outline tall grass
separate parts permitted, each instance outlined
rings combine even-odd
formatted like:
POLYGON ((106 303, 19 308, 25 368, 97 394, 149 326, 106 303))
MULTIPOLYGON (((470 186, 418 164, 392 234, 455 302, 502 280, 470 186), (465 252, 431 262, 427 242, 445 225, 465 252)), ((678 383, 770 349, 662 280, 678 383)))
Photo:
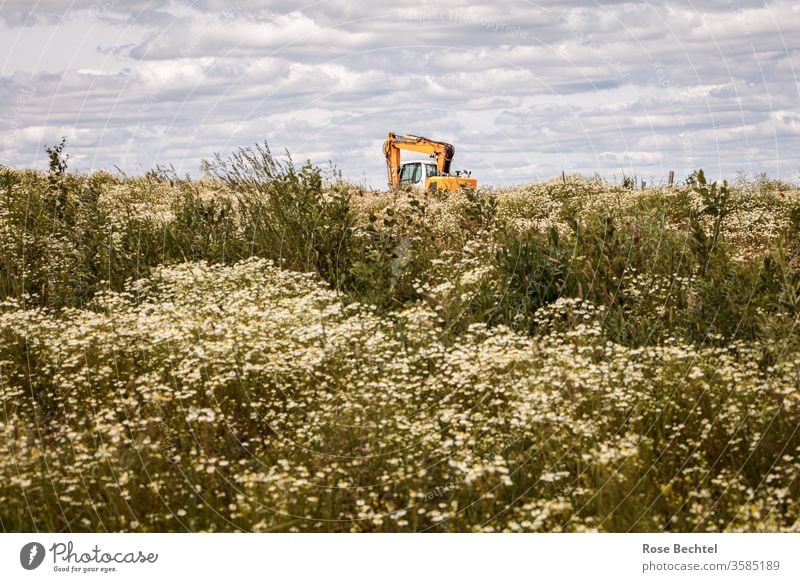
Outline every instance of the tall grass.
POLYGON ((206 163, 204 180, 193 181, 160 170, 135 178, 69 172, 63 144, 50 149, 49 172, 0 169, 0 526, 5 530, 151 530, 511 531, 796 530, 798 526, 798 352, 800 191, 779 182, 708 183, 701 171, 676 188, 639 191, 579 177, 510 189, 442 194, 367 193, 313 166, 274 156, 264 144, 206 163))

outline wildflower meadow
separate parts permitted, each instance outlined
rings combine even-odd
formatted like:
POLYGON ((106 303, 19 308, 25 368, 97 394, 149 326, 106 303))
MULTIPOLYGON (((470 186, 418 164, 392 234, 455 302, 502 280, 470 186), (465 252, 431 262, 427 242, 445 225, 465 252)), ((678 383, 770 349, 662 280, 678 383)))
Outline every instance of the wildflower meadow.
POLYGON ((0 169, 0 528, 5 531, 337 531, 368 532, 799 531, 800 521, 800 189, 759 175, 712 182, 700 169, 673 187, 636 188, 578 175, 523 186, 445 193, 367 191, 326 170, 274 156, 264 144, 210 160, 197 180, 161 168, 139 177, 68 170, 63 144, 50 148, 50 171, 0 169))

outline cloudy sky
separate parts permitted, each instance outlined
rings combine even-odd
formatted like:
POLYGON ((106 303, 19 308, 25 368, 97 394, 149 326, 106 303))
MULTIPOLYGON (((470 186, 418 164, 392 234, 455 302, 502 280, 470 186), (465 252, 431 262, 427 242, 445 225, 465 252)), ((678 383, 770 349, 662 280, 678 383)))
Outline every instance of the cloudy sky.
POLYGON ((469 168, 481 183, 503 185, 550 178, 563 170, 611 177, 635 174, 652 183, 664 180, 671 168, 679 178, 702 166, 713 177, 734 178, 737 169, 800 182, 800 6, 793 1, 710 0, 706 1, 620 2, 502 0, 482 3, 447 0, 439 2, 233 0, 162 1, 158 0, 0 0, 0 165, 45 167, 44 146, 67 136, 72 168, 119 168, 130 174, 172 163, 180 173, 199 174, 200 160, 266 139, 274 150, 288 149, 296 159, 335 164, 347 178, 381 188, 386 183, 381 144, 387 131, 427 135, 456 145, 454 168, 469 168))

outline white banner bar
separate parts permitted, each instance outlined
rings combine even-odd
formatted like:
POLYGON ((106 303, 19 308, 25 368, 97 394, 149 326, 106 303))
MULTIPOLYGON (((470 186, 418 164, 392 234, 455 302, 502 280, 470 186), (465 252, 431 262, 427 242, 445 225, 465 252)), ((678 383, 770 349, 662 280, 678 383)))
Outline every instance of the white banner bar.
POLYGON ((347 581, 498 580, 712 580, 795 581, 800 579, 800 534, 384 534, 6 534, 0 535, 0 580, 136 580, 187 579, 250 580, 306 580, 347 581))

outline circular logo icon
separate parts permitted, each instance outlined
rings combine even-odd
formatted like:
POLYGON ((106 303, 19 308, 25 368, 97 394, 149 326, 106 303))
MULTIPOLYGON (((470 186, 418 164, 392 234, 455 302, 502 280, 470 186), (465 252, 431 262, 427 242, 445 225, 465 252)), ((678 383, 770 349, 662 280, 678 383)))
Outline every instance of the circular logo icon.
POLYGON ((37 542, 30 542, 23 546, 20 552, 20 562, 23 568, 27 570, 33 570, 40 566, 45 557, 45 549, 43 545, 37 542))

